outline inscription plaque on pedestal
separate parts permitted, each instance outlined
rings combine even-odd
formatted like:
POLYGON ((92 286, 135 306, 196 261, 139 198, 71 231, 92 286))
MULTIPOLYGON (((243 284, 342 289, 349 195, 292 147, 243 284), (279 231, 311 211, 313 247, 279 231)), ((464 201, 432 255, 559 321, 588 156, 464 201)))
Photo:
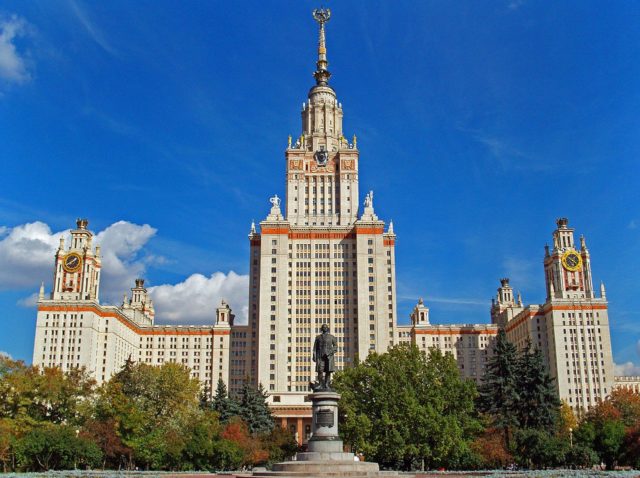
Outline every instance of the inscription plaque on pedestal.
POLYGON ((318 427, 332 427, 334 423, 334 412, 328 408, 323 410, 319 410, 316 415, 316 422, 318 427))

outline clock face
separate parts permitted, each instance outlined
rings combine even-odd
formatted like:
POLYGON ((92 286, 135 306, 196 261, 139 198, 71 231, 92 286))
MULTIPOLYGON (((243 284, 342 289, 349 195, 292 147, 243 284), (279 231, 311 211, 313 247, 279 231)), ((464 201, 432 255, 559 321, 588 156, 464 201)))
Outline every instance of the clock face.
POLYGON ((582 259, 580 255, 574 250, 568 250, 563 254, 562 259, 562 263, 564 268, 570 271, 579 271, 582 267, 582 259))
POLYGON ((316 152, 314 156, 316 161, 319 166, 324 166, 327 164, 328 158, 328 152, 324 150, 320 150, 316 152))
POLYGON ((65 271, 70 272, 76 272, 81 268, 82 264, 82 259, 79 254, 75 253, 69 253, 64 257, 62 265, 65 271))

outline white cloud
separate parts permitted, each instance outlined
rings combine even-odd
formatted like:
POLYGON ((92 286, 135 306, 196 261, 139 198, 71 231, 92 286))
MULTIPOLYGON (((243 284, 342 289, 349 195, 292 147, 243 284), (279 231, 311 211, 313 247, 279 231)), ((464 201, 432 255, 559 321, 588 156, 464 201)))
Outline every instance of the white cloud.
POLYGON ((630 361, 622 364, 614 364, 614 376, 640 376, 640 366, 630 361))
POLYGON ((87 12, 81 7, 80 3, 74 0, 69 0, 68 3, 71 9, 76 18, 86 31, 93 41, 97 44, 104 50, 112 55, 116 55, 116 51, 107 40, 105 36, 102 32, 91 20, 87 12))
MULTIPOLYGON (((52 278, 55 252, 59 244, 60 237, 67 237, 70 231, 52 232, 50 227, 42 222, 34 222, 0 230, 0 289, 19 289, 29 287, 36 291, 41 281, 50 282, 52 278)), ((106 302, 118 300, 120 295, 131 287, 135 278, 142 275, 145 270, 145 257, 142 251, 143 247, 155 234, 157 230, 148 225, 138 225, 120 220, 98 233, 94 239, 94 245, 101 245, 103 270, 101 282, 101 300, 106 302)), ((19 301, 20 305, 29 306, 33 297, 28 297, 19 301)))
POLYGON ((634 230, 638 228, 638 225, 636 220, 634 219, 632 219, 629 223, 627 227, 628 227, 628 229, 634 230))
POLYGON ((93 243, 101 245, 102 263, 103 272, 100 285, 102 299, 113 301, 119 300, 122 294, 131 288, 135 278, 143 276, 145 271, 145 260, 139 254, 143 247, 156 234, 156 229, 146 224, 141 226, 125 221, 118 221, 96 235, 93 243))
POLYGON ((16 15, 12 15, 8 17, 0 17, 0 78, 11 83, 22 83, 29 80, 30 76, 24 56, 18 51, 15 41, 18 38, 26 35, 28 30, 26 21, 16 15))
POLYGON ((9 359, 12 359, 12 356, 8 353, 4 351, 0 351, 0 357, 5 357, 9 359))
POLYGON ((489 301, 480 299, 457 297, 428 297, 428 302, 438 303, 460 305, 467 306, 480 307, 487 308, 489 301))
MULTIPOLYGON (((165 284, 150 288, 159 320, 178 323, 212 323, 215 318, 215 309, 224 298, 233 309, 239 323, 246 323, 247 317, 248 276, 231 273, 217 272, 208 277, 201 274, 194 274, 177 284, 165 284)), ((30 307, 35 305, 41 281, 52 282, 54 258, 61 236, 68 242, 69 230, 54 232, 44 222, 34 222, 10 228, 0 226, 0 290, 32 288, 33 293, 17 302, 19 306, 30 307)), ((102 303, 119 303, 122 294, 131 288, 136 277, 143 277, 147 266, 168 263, 167 259, 162 256, 148 254, 144 247, 156 233, 156 229, 148 225, 139 225, 124 221, 118 221, 94 235, 93 245, 101 245, 102 267, 100 299, 102 303)))
POLYGON ((39 296, 39 295, 40 294, 35 292, 30 295, 17 301, 18 305, 23 307, 28 308, 36 307, 39 296))
MULTIPOLYGON (((488 300, 466 297, 459 297, 451 296, 453 297, 433 296, 426 295, 422 297, 428 308, 430 303, 437 303, 473 307, 480 307, 487 308, 489 302, 488 300)), ((420 295, 412 295, 404 294, 398 297, 399 300, 415 303, 417 302, 420 295)))
MULTIPOLYGON (((637 365, 630 361, 622 364, 614 364, 614 374, 617 376, 640 376, 640 365, 637 365)), ((636 343, 636 352, 640 357, 640 339, 636 343)))
POLYGON ((215 272, 209 277, 199 274, 193 274, 182 282, 174 285, 167 284, 151 287, 150 292, 153 300, 157 315, 160 320, 186 324, 211 323, 215 320, 215 310, 223 298, 231 307, 236 317, 236 324, 246 324, 248 309, 247 303, 249 279, 248 275, 239 275, 231 271, 226 275, 222 272, 215 272))
POLYGON ((59 243, 60 237, 66 235, 68 231, 53 233, 48 225, 42 222, 33 222, 10 228, 5 228, 3 237, 0 241, 0 289, 18 289, 26 287, 37 287, 43 279, 50 279, 53 268, 54 253, 59 243))

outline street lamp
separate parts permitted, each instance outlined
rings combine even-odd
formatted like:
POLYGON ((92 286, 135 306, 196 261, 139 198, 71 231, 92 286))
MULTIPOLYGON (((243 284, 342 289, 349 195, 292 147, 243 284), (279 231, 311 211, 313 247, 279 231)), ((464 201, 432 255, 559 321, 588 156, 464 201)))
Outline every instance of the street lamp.
POLYGON ((573 445, 573 438, 572 431, 573 433, 573 428, 569 427, 570 442, 570 446, 572 449, 573 445))

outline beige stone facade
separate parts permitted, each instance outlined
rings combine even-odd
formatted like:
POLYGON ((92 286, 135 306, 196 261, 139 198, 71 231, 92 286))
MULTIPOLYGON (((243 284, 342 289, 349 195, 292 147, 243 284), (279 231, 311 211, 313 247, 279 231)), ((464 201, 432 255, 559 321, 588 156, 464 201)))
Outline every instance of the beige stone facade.
POLYGON ((503 279, 491 311, 492 322, 505 328, 508 338, 522 349, 529 343, 542 351, 551 375, 554 379, 559 398, 565 401, 578 412, 586 410, 610 394, 614 384, 613 365, 607 302, 605 288, 601 284, 599 298, 593 289, 590 254, 584 237, 580 237, 580 245, 576 246, 573 230, 565 217, 557 220, 557 229, 552 233, 553 247, 545 246, 544 266, 547 297, 544 304, 523 306, 521 298, 514 299, 513 291, 508 279, 503 279))
POLYGON ((436 325, 430 324, 429 311, 421 298, 411 313, 411 325, 402 328, 409 336, 402 341, 414 343, 421 351, 427 352, 431 348, 439 349, 444 353, 451 353, 456 360, 461 376, 479 383, 484 375, 487 360, 493 355, 493 349, 498 327, 492 324, 466 324, 436 325))
MULTIPOLYGON (((578 413, 584 412, 608 395, 614 386, 613 365, 606 293, 602 284, 597 297, 593 287, 590 254, 583 236, 577 248, 574 239, 574 229, 569 227, 567 218, 560 218, 552 235, 554 247, 546 247, 543 260, 546 282, 547 297, 544 304, 524 305, 520 294, 515 294, 508 278, 502 279, 491 308, 491 324, 443 325, 430 324, 428 310, 421 298, 411 314, 411 325, 397 327, 398 341, 415 343, 422 351, 434 347, 452 354, 456 359, 462 376, 472 379, 479 383, 484 375, 487 361, 492 355, 498 328, 504 328, 508 339, 521 350, 530 345, 541 350, 560 399, 564 400, 578 413)), ((615 386, 634 387, 636 382, 633 377, 615 377, 615 386)))
POLYGON ((619 388, 627 389, 636 393, 640 393, 640 376, 616 376, 614 379, 614 389, 619 388))
POLYGON ((55 257, 53 290, 47 298, 42 286, 38 303, 33 358, 33 365, 45 367, 59 366, 64 371, 84 366, 100 384, 119 371, 129 357, 134 361, 155 365, 167 362, 182 363, 190 369, 192 376, 200 380, 208 392, 214 390, 219 378, 229 382, 229 354, 231 327, 233 316, 228 305, 223 303, 212 314, 212 326, 172 326, 154 325, 154 310, 143 281, 138 279, 129 297, 125 297, 121 306, 102 305, 99 301, 100 249, 92 247, 93 234, 87 229, 87 220, 78 220, 77 229, 71 231, 71 243, 66 250, 62 241, 55 257))
POLYGON ((375 214, 373 192, 367 193, 362 209, 359 203, 359 153, 355 136, 350 143, 343 135, 343 110, 335 92, 329 85, 323 29, 322 28, 316 75, 317 84, 311 89, 301 111, 301 133, 295 143, 290 139, 285 151, 286 195, 283 211, 277 194, 271 199, 271 211, 257 229, 253 225, 249 236, 250 253, 249 327, 253 338, 251 376, 255 383, 262 383, 270 394, 270 402, 275 406, 307 406, 305 399, 315 375, 311 354, 312 343, 322 324, 328 324, 340 345, 335 360, 338 369, 348 366, 358 357, 363 358, 372 351, 383 352, 395 341, 396 306, 395 295, 395 237, 392 226, 388 226, 375 214))

